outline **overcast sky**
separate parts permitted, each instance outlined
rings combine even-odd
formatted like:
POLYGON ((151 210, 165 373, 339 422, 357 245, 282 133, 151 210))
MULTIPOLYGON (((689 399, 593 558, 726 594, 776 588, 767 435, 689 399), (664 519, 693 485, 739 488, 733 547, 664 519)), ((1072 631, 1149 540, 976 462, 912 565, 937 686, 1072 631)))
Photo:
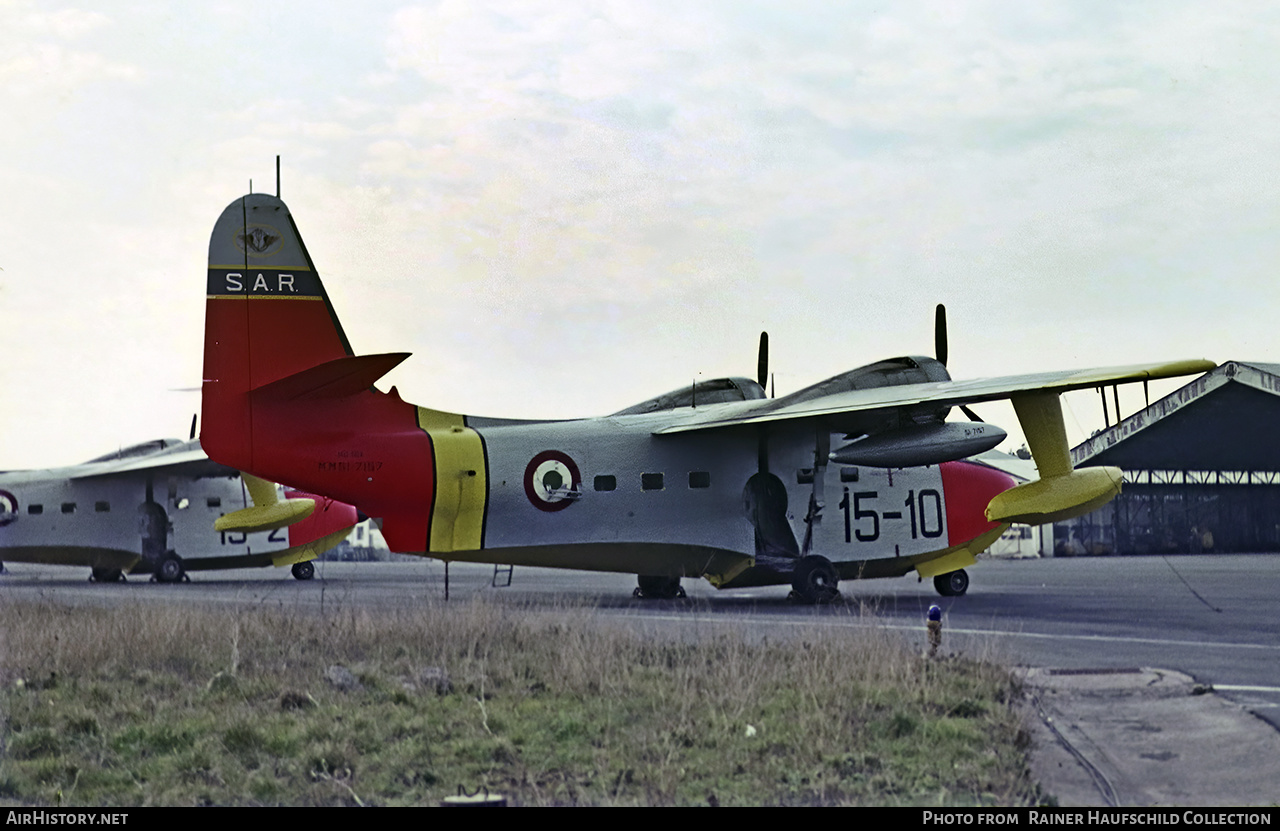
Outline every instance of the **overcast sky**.
MULTIPOLYGON (((414 403, 481 416, 566 417, 604 414, 697 378, 754 374, 757 334, 768 329, 779 394, 882 356, 931 353, 933 304, 949 305, 952 373, 959 378, 1192 357, 1280 362, 1280 233, 1280 5, 1260 2, 815 3, 689 2, 114 2, 84 5, 0 0, 0 469, 66 465, 150 437, 186 436, 199 385, 208 234, 221 210, 249 188, 274 192, 274 155, 283 155, 283 192, 357 353, 413 351, 385 381, 414 403)), ((1076 439, 1102 424, 1097 394, 1073 397, 1068 422, 1076 439)), ((989 404, 981 414, 1013 432, 1012 410, 989 404)))

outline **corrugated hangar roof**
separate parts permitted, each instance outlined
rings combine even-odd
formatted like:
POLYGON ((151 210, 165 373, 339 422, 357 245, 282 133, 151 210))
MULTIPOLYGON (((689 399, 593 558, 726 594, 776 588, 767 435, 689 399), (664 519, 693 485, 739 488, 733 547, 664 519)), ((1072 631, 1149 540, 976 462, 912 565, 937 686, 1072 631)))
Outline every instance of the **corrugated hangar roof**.
POLYGON ((1280 471, 1280 439, 1275 428, 1280 421, 1280 364, 1230 362, 1223 364, 1162 399, 1096 435, 1070 451, 1074 465, 1114 465, 1127 470, 1280 471))

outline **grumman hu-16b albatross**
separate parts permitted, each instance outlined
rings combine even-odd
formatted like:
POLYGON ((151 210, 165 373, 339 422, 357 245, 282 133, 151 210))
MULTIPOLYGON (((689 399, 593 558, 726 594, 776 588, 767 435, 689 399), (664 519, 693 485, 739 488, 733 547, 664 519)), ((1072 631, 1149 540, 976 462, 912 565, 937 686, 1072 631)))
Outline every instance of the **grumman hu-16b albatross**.
MULTIPOLYGON (((1106 503, 1120 490, 1121 472, 1113 467, 1072 470, 1058 396, 1064 391, 1208 371, 1214 364, 1202 360, 953 383, 945 368, 945 355, 891 359, 862 367, 774 400, 764 393, 765 349, 761 350, 760 381, 729 377, 666 394, 606 417, 561 421, 532 421, 474 417, 415 406, 373 384, 408 354, 354 355, 286 204, 270 195, 252 194, 232 202, 218 219, 209 245, 201 444, 213 460, 257 476, 350 503, 377 519, 390 550, 451 560, 620 572, 638 574, 640 597, 678 597, 682 577, 703 577, 719 588, 790 584, 799 597, 812 602, 833 599, 840 579, 900 576, 915 571, 947 595, 964 594, 969 583, 964 569, 1013 522, 1038 524, 1078 515, 1106 503), (950 407, 1011 398, 1042 478, 1020 485, 1001 471, 963 460, 1000 442, 1004 431, 980 422, 945 422, 950 407)), ((939 351, 945 351, 945 327, 939 324, 939 351)))
POLYGON ((70 468, 0 472, 0 561, 89 566, 93 580, 113 583, 129 573, 151 573, 163 583, 182 579, 187 571, 289 565, 297 579, 310 579, 315 572, 311 560, 341 542, 359 519, 353 506, 288 490, 281 500, 274 485, 210 461, 195 440, 161 439, 129 447, 70 468), (247 508, 246 490, 255 503, 247 508))

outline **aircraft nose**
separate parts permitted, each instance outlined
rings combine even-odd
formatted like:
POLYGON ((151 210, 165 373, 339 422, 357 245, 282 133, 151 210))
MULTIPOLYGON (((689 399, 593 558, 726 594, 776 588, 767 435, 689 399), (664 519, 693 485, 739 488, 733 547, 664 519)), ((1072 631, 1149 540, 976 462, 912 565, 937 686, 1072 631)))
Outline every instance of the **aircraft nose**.
POLYGON ((983 465, 965 461, 942 463, 941 468, 950 545, 959 545, 997 527, 1000 524, 986 519, 985 511, 992 498, 1016 485, 1018 481, 1008 474, 983 465))

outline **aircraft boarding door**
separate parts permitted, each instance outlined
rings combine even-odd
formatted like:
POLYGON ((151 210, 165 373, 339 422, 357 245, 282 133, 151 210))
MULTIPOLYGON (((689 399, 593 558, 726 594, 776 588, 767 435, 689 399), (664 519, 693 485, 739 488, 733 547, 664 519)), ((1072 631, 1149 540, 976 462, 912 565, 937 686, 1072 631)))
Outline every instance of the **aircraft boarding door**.
POLYGON ((163 507, 151 499, 151 488, 147 487, 148 500, 138 507, 139 519, 139 532, 141 540, 141 554, 145 561, 154 564, 164 559, 170 549, 169 542, 169 523, 168 516, 163 507))

